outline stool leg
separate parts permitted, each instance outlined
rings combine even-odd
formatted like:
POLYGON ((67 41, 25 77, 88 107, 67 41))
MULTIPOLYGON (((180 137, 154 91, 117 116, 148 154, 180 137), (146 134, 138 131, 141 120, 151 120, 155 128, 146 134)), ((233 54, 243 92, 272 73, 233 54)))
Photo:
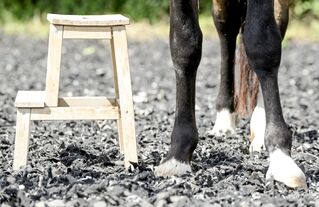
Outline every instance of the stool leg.
POLYGON ((60 73, 61 54, 63 37, 63 26, 55 25, 51 24, 50 27, 48 55, 47 69, 46 84, 46 90, 45 88, 46 94, 45 101, 47 106, 57 106, 58 104, 59 83, 60 73))
MULTIPOLYGON (((113 68, 114 86, 115 90, 115 96, 118 101, 119 99, 118 82, 117 71, 115 59, 114 47, 114 43, 112 40, 110 41, 111 47, 112 60, 113 68)), ((121 116, 117 121, 118 134, 119 138, 119 142, 120 152, 123 153, 124 153, 124 148, 122 128, 122 123, 121 116)))
POLYGON ((16 129, 15 146, 14 153, 13 170, 19 170, 20 166, 25 166, 27 163, 27 159, 29 144, 30 124, 30 117, 31 109, 29 108, 18 108, 17 111, 16 129))
POLYGON ((130 162, 134 162, 137 163, 137 151, 135 131, 135 126, 132 95, 131 80, 129 66, 126 35, 125 26, 118 26, 113 28, 113 39, 110 41, 113 41, 113 49, 116 68, 119 97, 121 123, 124 152, 125 162, 125 166, 127 169, 130 165, 130 162))

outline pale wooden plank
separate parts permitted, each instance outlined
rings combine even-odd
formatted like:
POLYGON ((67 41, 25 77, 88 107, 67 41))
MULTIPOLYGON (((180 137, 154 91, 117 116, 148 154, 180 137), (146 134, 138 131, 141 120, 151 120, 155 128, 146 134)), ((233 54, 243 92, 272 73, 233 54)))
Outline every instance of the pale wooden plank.
POLYGON ((29 145, 30 125, 30 109, 28 108, 18 108, 17 111, 16 135, 15 140, 14 155, 13 166, 13 170, 19 170, 19 168, 26 165, 27 164, 27 160, 29 145))
MULTIPOLYGON (((113 72, 114 86, 115 92, 115 96, 118 100, 119 98, 118 84, 117 71, 115 58, 114 49, 114 44, 113 40, 110 41, 111 48, 112 60, 113 72)), ((121 116, 117 121, 117 125, 119 141, 120 152, 123 153, 124 153, 124 148, 122 127, 122 123, 121 116)))
POLYGON ((48 52, 47 71, 46 84, 46 88, 45 101, 46 105, 51 106, 57 106, 58 102, 59 86, 60 71, 61 55, 63 36, 63 26, 60 26, 51 24, 50 27, 49 41, 48 52))
POLYGON ((113 40, 114 48, 113 46, 114 53, 117 77, 119 96, 120 112, 122 128, 123 144, 124 148, 125 166, 127 169, 130 165, 130 162, 137 162, 137 151, 135 131, 135 126, 132 95, 131 80, 129 66, 128 54, 127 41, 126 35, 125 26, 119 26, 117 27, 113 27, 113 40))
POLYGON ((110 26, 121 25, 125 25, 129 24, 129 20, 128 18, 124 16, 119 14, 109 15, 70 15, 52 14, 48 14, 47 17, 48 21, 52 24, 63 25, 84 26, 110 26))
POLYGON ((60 99, 59 97, 58 106, 61 107, 87 107, 85 106, 92 107, 112 107, 110 106, 117 107, 118 105, 118 103, 116 99, 115 98, 99 97, 61 97, 60 99))
POLYGON ((64 26, 63 37, 65 39, 111 39, 111 28, 109 27, 103 27, 83 26, 64 26))
POLYGON ((15 107, 27 108, 30 107, 44 107, 45 97, 45 92, 43 91, 18 91, 15 101, 15 107))
POLYGON ((32 108, 31 111, 31 120, 50 120, 54 121, 57 120, 99 120, 114 119, 118 119, 119 117, 119 108, 117 107, 46 107, 44 108, 32 108))

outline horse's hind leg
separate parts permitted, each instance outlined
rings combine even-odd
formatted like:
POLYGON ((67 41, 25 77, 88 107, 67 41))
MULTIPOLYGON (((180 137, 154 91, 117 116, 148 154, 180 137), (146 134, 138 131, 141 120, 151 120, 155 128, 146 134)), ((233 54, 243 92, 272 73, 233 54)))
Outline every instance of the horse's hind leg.
POLYGON ((263 99, 260 89, 259 92, 257 99, 257 104, 254 109, 251 117, 250 124, 250 140, 251 142, 250 147, 250 151, 251 153, 256 152, 261 152, 262 149, 264 149, 264 140, 266 123, 265 112, 263 99))
POLYGON ((202 35, 198 21, 198 9, 197 0, 170 0, 170 45, 172 61, 175 69, 176 83, 176 108, 175 121, 171 138, 171 147, 165 160, 155 170, 155 174, 159 176, 167 176, 184 174, 191 170, 189 163, 192 157, 192 154, 198 142, 198 136, 195 118, 195 82, 197 69, 201 59, 202 39, 202 35))
POLYGON ((280 30, 280 33, 283 41, 285 35, 289 19, 289 0, 274 0, 274 10, 275 18, 277 25, 280 30))
POLYGON ((216 102, 217 116, 215 124, 212 133, 217 136, 228 134, 234 134, 236 126, 235 127, 236 116, 234 112, 234 66, 235 58, 236 40, 241 24, 241 19, 240 6, 238 1, 229 1, 213 0, 213 17, 216 28, 218 32, 220 42, 221 50, 220 80, 220 85, 218 94, 216 102))
POLYGON ((292 159, 290 155, 292 140, 292 136, 290 131, 287 126, 283 117, 279 94, 278 83, 277 79, 281 56, 281 35, 275 21, 274 14, 273 1, 269 0, 265 1, 248 0, 246 22, 244 29, 244 43, 248 59, 250 64, 256 73, 261 85, 266 115, 265 145, 270 155, 270 164, 266 176, 267 180, 271 178, 284 183, 288 186, 293 187, 306 187, 306 182, 305 175, 292 159))
MULTIPOLYGON (((251 143, 250 148, 250 152, 254 152, 255 151, 260 152, 264 147, 264 138, 266 122, 265 119, 265 115, 264 104, 262 98, 261 91, 258 96, 257 106, 255 108, 252 115, 250 123, 250 139, 251 143)), ((274 12, 276 23, 280 31, 282 41, 284 39, 284 35, 285 35, 288 23, 289 17, 289 9, 288 0, 275 0, 274 5, 274 12)))

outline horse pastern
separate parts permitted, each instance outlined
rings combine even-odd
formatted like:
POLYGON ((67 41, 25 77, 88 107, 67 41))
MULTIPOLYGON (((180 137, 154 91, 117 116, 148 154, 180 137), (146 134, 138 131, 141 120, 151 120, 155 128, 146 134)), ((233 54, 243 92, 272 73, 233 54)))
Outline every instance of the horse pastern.
POLYGON ((263 148, 264 150, 264 140, 266 123, 265 112, 264 108, 259 106, 256 106, 254 110, 251 118, 250 127, 250 142, 251 140, 250 148, 250 152, 258 152, 262 151, 263 148))
POLYGON ((249 139, 251 143, 253 141, 255 137, 255 134, 253 130, 251 128, 249 139))

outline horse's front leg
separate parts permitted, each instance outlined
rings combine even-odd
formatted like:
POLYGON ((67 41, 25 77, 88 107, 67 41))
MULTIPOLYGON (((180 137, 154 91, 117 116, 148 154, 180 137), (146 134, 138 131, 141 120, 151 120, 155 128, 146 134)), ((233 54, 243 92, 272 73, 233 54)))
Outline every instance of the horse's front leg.
POLYGON ((236 115, 234 109, 234 68, 235 58, 236 40, 241 24, 241 14, 240 3, 237 1, 227 1, 213 0, 213 12, 212 12, 215 25, 218 32, 220 42, 221 52, 220 79, 220 83, 218 95, 216 101, 217 116, 216 119, 215 124, 211 133, 216 136, 220 136, 226 134, 234 134, 236 127, 236 115))
POLYGON ((276 23, 274 16, 273 0, 265 0, 261 1, 253 0, 248 0, 246 22, 244 29, 244 44, 246 49, 248 60, 255 71, 261 84, 265 110, 266 120, 265 141, 265 145, 270 157, 270 162, 266 177, 268 179, 272 178, 278 181, 282 182, 291 187, 306 187, 306 179, 304 174, 290 156, 292 141, 292 136, 290 131, 287 126, 283 117, 279 94, 278 83, 277 79, 281 56, 281 35, 276 23))
POLYGON ((197 69, 201 59, 202 39, 202 35, 198 21, 198 9, 197 0, 170 0, 170 47, 173 64, 175 69, 176 83, 176 108, 175 121, 171 138, 171 146, 167 156, 155 170, 155 174, 159 176, 166 176, 186 174, 190 170, 190 163, 192 156, 192 154, 198 142, 198 136, 195 118, 195 85, 197 69))

